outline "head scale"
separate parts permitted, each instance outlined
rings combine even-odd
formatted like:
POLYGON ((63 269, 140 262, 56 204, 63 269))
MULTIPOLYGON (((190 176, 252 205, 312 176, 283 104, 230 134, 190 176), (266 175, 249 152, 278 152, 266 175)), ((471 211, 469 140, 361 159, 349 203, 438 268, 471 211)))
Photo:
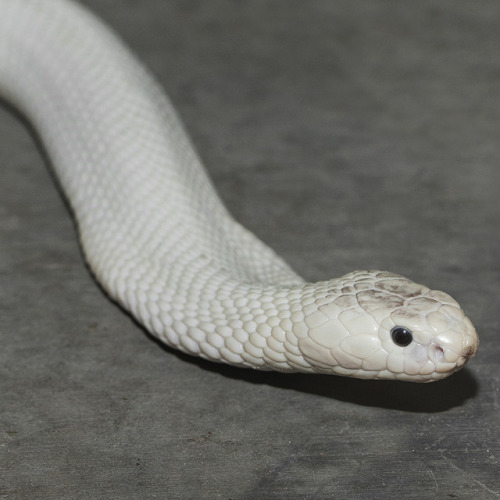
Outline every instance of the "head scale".
POLYGON ((328 292, 332 300, 325 304, 325 297, 318 301, 318 310, 304 319, 309 328, 307 336, 299 340, 299 347, 305 359, 311 363, 316 371, 334 373, 361 378, 394 379, 419 382, 428 382, 444 378, 464 366, 468 360, 476 354, 479 342, 475 329, 456 301, 444 292, 433 290, 395 274, 379 271, 356 271, 341 278, 332 282, 328 292), (321 321, 317 320, 321 313, 321 321))

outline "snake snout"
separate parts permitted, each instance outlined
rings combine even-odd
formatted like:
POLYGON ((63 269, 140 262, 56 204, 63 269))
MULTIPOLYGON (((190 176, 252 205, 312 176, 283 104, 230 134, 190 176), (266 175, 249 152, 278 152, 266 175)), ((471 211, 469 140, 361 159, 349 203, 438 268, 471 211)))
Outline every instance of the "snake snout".
POLYGON ((461 321, 452 321, 445 330, 436 335, 429 347, 428 353, 430 359, 435 365, 438 372, 443 373, 451 373, 461 368, 477 353, 479 342, 478 336, 474 327, 468 318, 463 315, 461 321))
POLYGON ((478 350, 479 344, 479 338, 476 331, 474 327, 470 324, 467 332, 464 337, 463 344, 463 357, 466 361, 475 356, 478 350))

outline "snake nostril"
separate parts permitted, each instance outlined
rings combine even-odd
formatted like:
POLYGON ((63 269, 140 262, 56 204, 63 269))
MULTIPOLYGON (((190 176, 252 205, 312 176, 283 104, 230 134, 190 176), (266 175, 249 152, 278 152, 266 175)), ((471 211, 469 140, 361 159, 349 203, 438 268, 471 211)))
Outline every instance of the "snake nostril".
POLYGON ((444 355, 444 351, 442 347, 438 345, 432 345, 430 351, 430 355, 432 360, 436 363, 440 362, 443 359, 444 355))

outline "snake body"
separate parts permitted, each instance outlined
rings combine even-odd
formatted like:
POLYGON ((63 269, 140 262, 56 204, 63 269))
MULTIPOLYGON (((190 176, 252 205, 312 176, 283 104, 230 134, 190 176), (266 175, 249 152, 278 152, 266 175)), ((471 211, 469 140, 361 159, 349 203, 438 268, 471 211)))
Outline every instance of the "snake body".
POLYGON ((153 78, 105 25, 80 5, 70 0, 0 0, 0 93, 21 111, 36 129, 52 161, 53 167, 74 213, 86 259, 92 271, 105 290, 155 336, 174 349, 215 361, 238 366, 268 370, 328 373, 364 378, 393 379, 423 382, 440 379, 459 369, 477 352, 478 340, 474 327, 455 300, 443 292, 432 290, 393 273, 378 271, 355 271, 335 280, 307 284, 272 251, 231 217, 216 193, 175 112, 153 78))

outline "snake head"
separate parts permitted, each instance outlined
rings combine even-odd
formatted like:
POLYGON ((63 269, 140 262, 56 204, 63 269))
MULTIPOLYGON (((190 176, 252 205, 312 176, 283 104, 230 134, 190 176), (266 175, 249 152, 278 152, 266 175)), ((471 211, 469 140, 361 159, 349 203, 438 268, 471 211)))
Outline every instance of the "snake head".
POLYGON ((479 341, 475 328, 454 299, 447 294, 415 283, 401 276, 381 271, 356 271, 340 278, 342 287, 329 290, 332 300, 326 304, 324 298, 318 302, 319 306, 305 321, 309 327, 307 336, 299 339, 298 345, 304 357, 312 366, 315 371, 334 373, 361 378, 392 379, 419 382, 429 382, 444 378, 463 367, 477 352, 479 341))

